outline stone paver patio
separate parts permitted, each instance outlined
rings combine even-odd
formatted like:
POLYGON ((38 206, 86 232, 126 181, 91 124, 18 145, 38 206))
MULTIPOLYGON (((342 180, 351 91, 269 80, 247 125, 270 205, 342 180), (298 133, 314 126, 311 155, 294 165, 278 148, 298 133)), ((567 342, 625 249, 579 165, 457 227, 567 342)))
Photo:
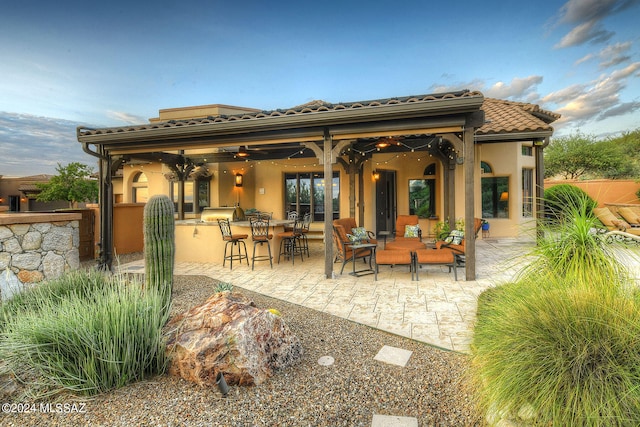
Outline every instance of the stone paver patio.
MULTIPOLYGON (((465 281, 464 268, 458 270, 458 282, 445 266, 430 266, 420 270, 420 281, 412 281, 408 266, 381 266, 377 281, 370 275, 355 277, 348 274, 351 269, 351 262, 346 265, 344 274, 339 275, 340 263, 334 264, 335 279, 325 279, 324 274, 324 245, 320 242, 311 242, 311 256, 302 262, 297 259, 295 265, 284 260, 270 268, 268 262, 256 263, 254 272, 246 263, 241 265, 235 263, 232 271, 228 265, 179 262, 175 268, 175 275, 204 275, 255 292, 321 311, 395 334, 450 350, 468 352, 472 336, 478 297, 483 291, 511 279, 526 260, 525 255, 533 248, 533 240, 491 238, 477 241, 476 281, 465 281)), ((640 282, 639 245, 619 254, 622 260, 633 269, 636 281, 640 282)), ((143 272, 145 261, 141 260, 120 266, 124 271, 143 272)), ((363 268, 360 259, 356 268, 363 268)))

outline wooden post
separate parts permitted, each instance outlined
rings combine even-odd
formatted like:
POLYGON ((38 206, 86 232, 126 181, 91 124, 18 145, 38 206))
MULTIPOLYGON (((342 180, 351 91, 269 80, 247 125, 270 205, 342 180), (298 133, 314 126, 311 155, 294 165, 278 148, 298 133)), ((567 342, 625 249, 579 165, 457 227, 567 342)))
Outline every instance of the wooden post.
POLYGON ((476 279, 476 241, 474 229, 475 205, 475 156, 474 133, 475 128, 472 125, 465 128, 463 135, 464 149, 464 163, 465 201, 465 266, 466 280, 471 281, 476 279))
POLYGON ((333 141, 328 129, 325 129, 324 134, 323 156, 325 184, 324 195, 324 209, 325 213, 324 222, 325 250, 325 278, 332 278, 333 268, 333 218, 332 220, 333 213, 332 162, 332 155, 333 141))

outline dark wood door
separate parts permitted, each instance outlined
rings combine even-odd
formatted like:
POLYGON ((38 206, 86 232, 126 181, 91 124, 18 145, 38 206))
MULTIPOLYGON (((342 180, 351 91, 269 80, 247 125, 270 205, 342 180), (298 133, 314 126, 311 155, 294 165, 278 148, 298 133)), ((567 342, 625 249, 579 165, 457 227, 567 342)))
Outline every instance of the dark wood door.
POLYGON ((376 234, 382 231, 386 231, 393 232, 394 230, 397 206, 396 183, 396 175, 395 171, 389 171, 379 170, 380 177, 376 184, 376 234))

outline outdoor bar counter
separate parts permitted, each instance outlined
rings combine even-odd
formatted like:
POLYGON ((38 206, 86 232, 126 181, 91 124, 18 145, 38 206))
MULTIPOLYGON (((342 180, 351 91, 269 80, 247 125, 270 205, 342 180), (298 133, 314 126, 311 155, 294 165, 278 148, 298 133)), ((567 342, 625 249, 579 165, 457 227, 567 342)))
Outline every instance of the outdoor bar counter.
MULTIPOLYGON (((176 261, 212 263, 222 263, 225 246, 217 220, 219 218, 226 218, 230 220, 232 234, 247 234, 245 241, 249 258, 252 256, 253 244, 251 237, 251 230, 249 221, 232 221, 234 208, 212 208, 218 210, 216 215, 211 214, 212 207, 208 209, 207 215, 201 217, 207 220, 193 219, 176 221, 175 233, 176 247, 176 261)), ((274 236, 271 242, 271 251, 275 262, 277 262, 280 240, 275 235, 283 230, 283 226, 292 221, 275 219, 270 221, 270 227, 274 236)), ((267 255, 267 247, 259 245, 256 250, 256 255, 267 255)), ((233 251, 238 251, 236 246, 233 251)))

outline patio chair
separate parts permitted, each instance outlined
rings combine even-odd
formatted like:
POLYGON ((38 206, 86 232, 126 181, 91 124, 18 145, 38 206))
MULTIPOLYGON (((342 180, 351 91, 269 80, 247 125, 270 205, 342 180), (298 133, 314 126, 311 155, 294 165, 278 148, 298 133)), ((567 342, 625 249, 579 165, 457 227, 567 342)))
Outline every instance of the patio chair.
POLYGON ((362 259, 366 263, 366 258, 372 256, 372 248, 362 248, 356 249, 355 255, 351 246, 352 240, 348 237, 344 226, 340 224, 336 224, 336 220, 334 220, 333 231, 333 238, 337 252, 334 262, 342 261, 342 265, 340 273, 341 275, 343 273, 346 263, 350 261, 355 261, 355 259, 362 259))
POLYGON ((633 210, 629 207, 618 207, 618 214, 632 227, 640 227, 640 216, 633 210))
MULTIPOLYGON (((459 230, 451 230, 448 235, 444 236, 444 239, 436 242, 436 249, 447 248, 451 249, 455 253, 459 255, 465 255, 465 243, 464 232, 459 230)), ((482 227, 482 218, 474 218, 474 231, 476 238, 478 234, 482 227)))
POLYGON ((255 261, 264 261, 269 260, 271 268, 273 268, 272 261, 273 258, 271 254, 270 241, 273 237, 273 234, 269 233, 269 219, 266 217, 259 217, 257 218, 250 218, 250 225, 252 234, 253 248, 252 261, 251 268, 254 269, 255 261), (265 244, 267 245, 268 255, 256 255, 256 246, 260 245, 261 248, 265 244))
POLYGON ((341 218, 333 220, 333 225, 339 225, 343 227, 346 234, 350 234, 358 238, 362 241, 367 241, 368 243, 372 243, 377 244, 378 242, 375 237, 375 233, 371 231, 367 230, 363 227, 358 227, 355 218, 351 217, 346 218, 341 218))
POLYGON ((225 242, 225 246, 223 262, 223 268, 228 259, 230 262, 230 269, 232 269, 233 261, 237 260, 241 263, 242 259, 246 259, 248 264, 248 255, 245 240, 248 238, 248 234, 233 234, 231 228, 229 219, 218 219, 217 221, 221 231, 222 237, 225 242), (231 243, 231 251, 229 255, 227 255, 227 248, 231 243), (234 254, 234 247, 238 247, 238 253, 234 254), (244 248, 244 254, 242 254, 242 248, 244 248))
POLYGON ((419 226, 419 219, 417 215, 398 215, 396 219, 395 230, 395 241, 399 241, 403 240, 408 241, 422 241, 422 232, 419 226))
POLYGON ((631 225, 624 220, 617 217, 606 207, 601 208, 594 208, 592 212, 602 224, 605 228, 604 232, 613 233, 624 233, 637 236, 640 236, 640 227, 631 227, 631 225))

